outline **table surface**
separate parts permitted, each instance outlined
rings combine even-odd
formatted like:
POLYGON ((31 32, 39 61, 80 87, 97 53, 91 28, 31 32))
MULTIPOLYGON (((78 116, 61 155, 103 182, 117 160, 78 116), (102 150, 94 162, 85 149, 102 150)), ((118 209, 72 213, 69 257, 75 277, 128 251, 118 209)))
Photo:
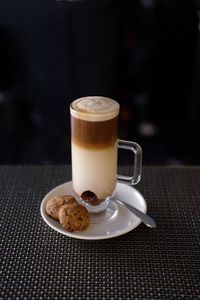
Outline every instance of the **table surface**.
MULTIPOLYGON (((200 299, 199 271, 200 265, 200 167, 143 167, 142 181, 136 187, 145 197, 148 207, 148 213, 157 221, 157 229, 151 229, 142 224, 132 231, 116 238, 98 241, 80 240, 65 236, 51 229, 43 220, 40 214, 40 204, 46 193, 54 187, 71 179, 71 170, 69 166, 0 166, 0 251, 1 255, 0 266, 0 299, 116 299, 200 299)), ((123 171, 128 171, 128 167, 122 167, 123 171)))

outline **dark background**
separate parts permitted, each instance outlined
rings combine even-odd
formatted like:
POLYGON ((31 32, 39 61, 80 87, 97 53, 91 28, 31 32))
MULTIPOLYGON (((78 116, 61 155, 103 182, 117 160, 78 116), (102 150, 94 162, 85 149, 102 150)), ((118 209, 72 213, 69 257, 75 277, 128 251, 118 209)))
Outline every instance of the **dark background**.
MULTIPOLYGON (((143 149, 143 164, 200 164, 199 108, 200 88, 200 51, 199 47, 200 37, 200 5, 199 1, 151 0, 130 1, 94 0, 89 1, 35 0, 0 0, 0 163, 22 164, 27 163, 70 163, 70 142, 69 103, 78 97, 90 95, 101 95, 116 99, 121 104, 120 127, 120 138, 138 141, 143 149)), ((129 163, 129 157, 122 153, 120 157, 121 162, 129 163)))

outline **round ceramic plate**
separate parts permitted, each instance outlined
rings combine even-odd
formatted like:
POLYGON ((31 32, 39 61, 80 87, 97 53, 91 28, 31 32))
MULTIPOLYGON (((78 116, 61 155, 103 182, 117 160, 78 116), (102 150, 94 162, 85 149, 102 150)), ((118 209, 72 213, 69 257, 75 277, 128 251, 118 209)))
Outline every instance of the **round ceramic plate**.
POLYGON ((135 216, 131 211, 122 204, 117 201, 117 199, 123 202, 133 206, 146 213, 147 209, 146 203, 142 195, 134 188, 125 184, 121 183, 117 183, 116 193, 113 199, 111 200, 118 208, 116 216, 102 223, 96 224, 91 223, 88 228, 82 231, 78 232, 69 232, 64 229, 59 222, 55 220, 48 216, 45 210, 46 202, 52 197, 56 195, 62 195, 67 194, 74 195, 72 188, 72 182, 70 181, 58 186, 53 189, 46 195, 42 201, 40 209, 42 217, 47 224, 52 228, 58 232, 64 235, 80 239, 91 240, 96 240, 107 239, 119 236, 124 234, 132 230, 138 226, 141 222, 141 220, 135 216))

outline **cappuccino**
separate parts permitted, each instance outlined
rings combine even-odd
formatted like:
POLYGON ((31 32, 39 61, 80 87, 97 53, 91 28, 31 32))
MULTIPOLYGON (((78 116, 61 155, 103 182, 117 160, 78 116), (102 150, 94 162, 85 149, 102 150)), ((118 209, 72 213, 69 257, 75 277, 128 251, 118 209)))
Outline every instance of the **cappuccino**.
POLYGON ((117 168, 117 151, 118 129, 119 104, 115 101, 111 99, 103 97, 84 97, 74 101, 70 106, 71 118, 71 138, 72 160, 72 174, 73 188, 76 194, 80 196, 86 191, 91 191, 96 195, 98 199, 103 201, 113 195, 116 186, 117 168))

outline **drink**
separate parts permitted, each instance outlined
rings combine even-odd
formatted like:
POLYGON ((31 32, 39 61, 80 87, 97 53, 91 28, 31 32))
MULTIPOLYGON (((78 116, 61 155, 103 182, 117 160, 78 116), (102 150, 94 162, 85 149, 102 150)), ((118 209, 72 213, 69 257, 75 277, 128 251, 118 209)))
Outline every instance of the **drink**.
POLYGON ((117 175, 117 156, 118 126, 119 104, 115 101, 111 99, 103 97, 85 97, 76 100, 72 103, 70 108, 71 114, 71 131, 72 135, 71 139, 72 153, 72 172, 73 188, 76 194, 80 196, 86 191, 92 191, 97 197, 102 202, 112 196, 115 191, 117 175))
POLYGON ((117 214, 117 208, 113 201, 109 199, 114 196, 117 184, 117 179, 132 185, 137 184, 141 177, 141 173, 142 151, 139 145, 132 141, 118 140, 118 127, 119 105, 115 100, 103 97, 84 97, 78 99, 71 103, 70 107, 71 119, 71 139, 72 161, 72 175, 73 189, 77 196, 79 201, 92 213, 97 214, 93 219, 93 223, 101 223, 117 214), (117 175, 117 164, 118 148, 121 148, 132 151, 134 155, 133 176, 117 175))

